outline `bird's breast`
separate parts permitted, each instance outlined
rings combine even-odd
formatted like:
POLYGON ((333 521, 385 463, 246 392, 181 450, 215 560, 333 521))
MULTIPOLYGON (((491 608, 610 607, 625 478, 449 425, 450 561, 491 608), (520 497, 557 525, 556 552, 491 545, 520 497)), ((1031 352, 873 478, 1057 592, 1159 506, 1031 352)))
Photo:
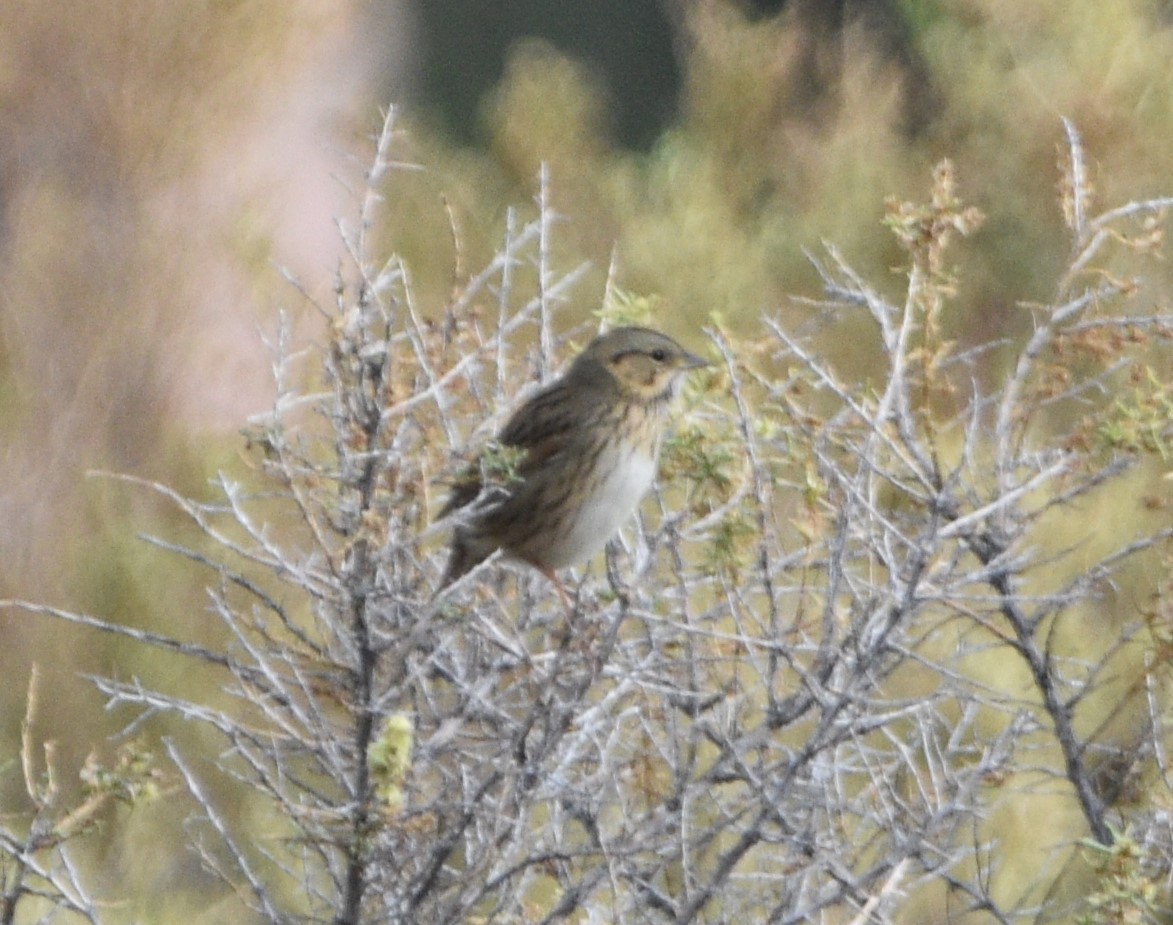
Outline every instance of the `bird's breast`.
POLYGON ((656 459, 642 448, 621 445, 609 448, 601 454, 592 476, 581 486, 582 500, 577 515, 568 519, 562 536, 543 551, 544 564, 555 569, 587 560, 602 548, 615 532, 629 519, 652 484, 656 473, 656 459))

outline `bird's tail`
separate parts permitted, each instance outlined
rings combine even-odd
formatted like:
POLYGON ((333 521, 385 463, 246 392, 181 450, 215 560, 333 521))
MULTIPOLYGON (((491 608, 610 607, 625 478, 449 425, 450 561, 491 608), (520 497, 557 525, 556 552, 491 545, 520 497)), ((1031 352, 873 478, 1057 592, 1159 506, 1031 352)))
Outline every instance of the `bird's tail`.
POLYGON ((458 527, 453 533, 449 555, 443 575, 433 596, 433 601, 449 587, 485 560, 492 550, 485 550, 481 545, 470 540, 465 531, 458 527))

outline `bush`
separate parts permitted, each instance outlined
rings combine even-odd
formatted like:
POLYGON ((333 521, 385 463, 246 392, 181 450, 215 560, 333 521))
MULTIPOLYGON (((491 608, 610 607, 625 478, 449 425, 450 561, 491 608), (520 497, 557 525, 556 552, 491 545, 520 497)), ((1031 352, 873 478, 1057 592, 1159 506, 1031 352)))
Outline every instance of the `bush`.
MULTIPOLYGON (((902 302, 886 300, 833 249, 815 260, 825 297, 808 303, 811 330, 794 332, 768 316, 748 338, 713 324, 705 331, 716 371, 689 391, 654 502, 607 550, 605 568, 575 572, 570 613, 540 575, 495 565, 433 602, 442 552, 429 524, 462 447, 492 433, 523 383, 548 376, 584 328, 560 334, 559 308, 581 271, 560 272, 549 259, 555 222, 543 173, 534 220, 511 219, 499 252, 441 306, 417 305, 404 261, 382 256, 374 212, 395 193, 393 116, 385 124, 333 305, 320 305, 325 343, 295 350, 285 329, 274 348, 278 393, 272 413, 249 426, 251 474, 218 479, 214 500, 197 502, 156 484, 198 526, 208 546, 170 547, 211 572, 210 598, 228 641, 204 647, 25 602, 24 609, 122 634, 220 671, 223 694, 194 699, 109 677, 95 681, 111 706, 174 714, 218 734, 217 771, 267 808, 232 820, 191 744, 163 743, 200 818, 191 822, 203 859, 262 921, 605 922, 858 921, 979 914, 1003 923, 1039 912, 1113 922, 1163 914, 1173 841, 1163 754, 1170 616, 1168 520, 1159 497, 1173 431, 1163 360, 1173 323, 1143 282, 1113 276, 1115 251, 1156 253, 1166 198, 1091 213, 1080 141, 1069 125, 1064 191, 1073 254, 1049 304, 1027 306, 1029 336, 962 347, 945 339, 943 320, 957 285, 949 245, 980 225, 981 213, 960 201, 948 163, 936 169, 928 203, 889 202, 888 224, 907 256, 902 302), (823 345, 846 331, 867 339, 880 372, 854 376, 827 363, 823 345), (993 350, 1010 354, 1007 374, 990 373, 982 359, 993 350)), ((59 825, 46 800, 26 834, 5 822, 4 919, 38 895, 91 922, 107 917, 64 854, 72 832, 45 841, 31 832, 59 825)), ((627 316, 655 306, 611 291, 604 316, 627 316)))

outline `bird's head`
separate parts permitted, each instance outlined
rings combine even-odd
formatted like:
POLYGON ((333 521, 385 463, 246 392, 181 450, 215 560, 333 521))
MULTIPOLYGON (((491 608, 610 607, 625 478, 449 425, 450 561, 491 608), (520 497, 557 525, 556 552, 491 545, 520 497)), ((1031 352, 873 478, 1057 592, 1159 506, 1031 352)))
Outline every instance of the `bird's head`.
POLYGON ((575 371, 597 377, 599 367, 606 371, 620 391, 629 400, 648 402, 671 397, 678 387, 682 376, 688 370, 708 365, 707 361, 687 351, 672 339, 657 331, 641 327, 618 327, 598 336, 575 361, 575 371))

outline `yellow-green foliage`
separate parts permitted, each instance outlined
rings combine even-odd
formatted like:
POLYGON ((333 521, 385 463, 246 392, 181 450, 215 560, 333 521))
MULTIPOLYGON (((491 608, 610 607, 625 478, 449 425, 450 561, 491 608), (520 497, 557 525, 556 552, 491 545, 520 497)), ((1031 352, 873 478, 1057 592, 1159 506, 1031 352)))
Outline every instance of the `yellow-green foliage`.
MULTIPOLYGON (((940 356, 988 337, 1026 333, 1032 320, 1023 303, 1051 300, 1068 251, 1071 191, 1063 186, 1061 116, 1070 118, 1085 137, 1094 206, 1173 192, 1173 30, 1156 0, 905 2, 913 50, 922 57, 936 97, 920 128, 908 130, 902 110, 906 76, 857 29, 846 34, 838 81, 814 119, 795 91, 796 64, 806 39, 790 17, 750 22, 730 3, 695 3, 683 52, 687 83, 678 118, 647 155, 616 150, 603 135, 602 96, 585 69, 545 45, 521 44, 484 110, 487 150, 452 149, 422 128, 399 140, 398 158, 427 168, 398 175, 389 193, 383 235, 408 266, 420 315, 441 320, 451 297, 490 259, 508 225, 532 217, 539 164, 549 165, 551 203, 560 214, 550 261, 561 270, 589 259, 592 272, 572 292, 558 326, 592 317, 692 328, 719 316, 730 330, 753 330, 762 310, 805 332, 819 318, 790 295, 818 296, 820 284, 802 252, 830 240, 871 283, 895 294, 907 255, 882 222, 909 229, 910 216, 884 209, 886 196, 918 196, 930 167, 947 155, 956 164, 960 196, 986 213, 987 223, 936 268, 941 293, 923 357, 927 387, 940 356)), ((202 579, 182 578, 124 540, 142 529, 142 506, 92 502, 80 484, 86 467, 128 469, 199 491, 205 472, 201 409, 225 391, 256 391, 246 404, 263 408, 269 394, 215 362, 203 379, 177 387, 172 374, 207 336, 186 310, 209 295, 230 302, 238 289, 217 282, 224 263, 238 261, 259 291, 270 291, 271 212, 234 188, 223 152, 246 144, 257 125, 284 118, 286 98, 310 70, 324 7, 310 2, 61 4, 8 0, 0 8, 0 102, 9 138, 0 149, 0 429, 2 492, 0 595, 70 600, 124 623, 195 634, 209 623, 202 579)), ((1110 399, 1071 433, 1082 449, 1148 455, 1146 469, 1055 521, 1048 538, 1057 549, 1081 540, 1094 517, 1097 545, 1123 541, 1137 511, 1149 523, 1168 514, 1170 335, 1137 331, 1147 342, 1146 360, 1108 380, 1110 399)), ((680 477, 698 517, 722 508, 745 484, 734 434, 685 426, 667 449, 666 474, 680 477)), ((166 673, 168 666, 114 646, 99 649, 1 614, 3 675, 22 678, 34 654, 64 680, 98 659, 136 676, 166 673)), ((1152 614, 1148 646, 1167 656, 1167 589, 1152 603, 1158 564, 1145 560, 1136 573, 1137 593, 1106 599, 1103 611, 1055 635, 1065 652, 1086 656, 1126 612, 1152 614)), ((826 485, 800 450, 777 471, 786 491, 779 524, 810 540, 827 527, 826 485)), ((1087 277, 1127 278, 1143 265, 1152 292, 1173 291, 1170 267, 1142 260, 1160 240, 1160 225, 1139 223, 1087 277)), ((733 504, 711 536, 710 573, 731 581, 745 571, 760 529, 733 504)), ((1088 332, 1055 348, 1049 377, 1029 385, 1040 402, 1061 388, 1072 367, 1104 369, 1121 348, 1088 332)), ((1029 863, 1050 845, 1029 819, 1030 802, 1011 783, 988 831, 1029 863)), ((864 324, 842 316, 822 344, 827 356, 867 376, 880 355, 864 324)), ((388 725, 383 756, 370 756, 390 805, 410 764, 411 729, 388 725)), ((53 715, 67 748, 92 732, 93 707, 77 706, 53 715)), ((965 666, 987 681, 1017 677, 995 653, 965 666)), ((753 423, 771 436, 796 426, 789 408, 774 408, 753 423)), ((746 341, 738 346, 762 377, 790 377, 746 341)), ((365 125, 379 101, 357 95, 351 119, 365 125)), ((9 685, 0 713, 15 718, 19 686, 9 685)), ((517 266, 518 289, 532 288, 534 267, 517 266)), ((491 320, 497 307, 485 296, 471 315, 491 320)), ((1088 921, 1120 917, 1105 900, 1088 921)), ((1134 646, 1119 658, 1131 671, 1143 658, 1134 646)), ((1092 703, 1089 712, 1106 723, 1115 707, 1092 703)), ((1060 407, 1040 427, 1084 410, 1060 407)), ((412 389, 417 370, 404 370, 397 388, 412 389)), ((949 395, 932 394, 932 409, 948 408, 949 395)), ((19 733, 11 722, 0 731, 11 744, 19 733)))
POLYGON ((1171 895, 1164 877, 1159 876, 1148 863, 1146 848, 1126 833, 1118 833, 1116 843, 1109 848, 1090 841, 1084 841, 1083 846, 1099 879, 1098 887, 1085 898, 1082 911, 1075 921, 1080 925, 1155 925, 1168 921, 1171 895))
MULTIPOLYGON (((596 300, 613 251, 618 259, 619 283, 635 291, 659 293, 672 314, 698 320, 719 309, 734 323, 745 323, 813 284, 802 251, 832 240, 868 278, 879 279, 899 258, 891 239, 876 232, 886 194, 912 194, 930 165, 947 155, 956 161, 965 197, 988 213, 989 223, 965 248, 965 287, 945 322, 949 329, 972 338, 1023 327, 1016 301, 1049 297, 1047 286, 1066 255, 1055 194, 1062 115, 1079 125, 1092 155, 1091 180, 1101 202, 1155 193, 1173 172, 1173 155, 1165 141, 1173 127, 1169 93, 1172 40, 1154 3, 1103 5, 1033 4, 1029 10, 991 0, 943 8, 909 3, 915 53, 924 58, 937 99, 921 132, 902 129, 902 75, 895 64, 879 61, 864 32, 849 32, 833 101, 811 122, 794 89, 796 61, 804 39, 789 18, 750 23, 719 3, 693 14, 682 115, 647 156, 609 149, 601 135, 597 92, 587 74, 548 46, 522 45, 484 115, 493 143, 485 154, 426 147, 431 176, 421 182, 448 196, 465 251, 476 255, 478 235, 498 233, 503 210, 530 197, 540 161, 550 165, 555 206, 568 219, 560 232, 561 248, 594 261, 596 289, 578 293, 577 313, 596 300)), ((397 246, 414 255, 425 253, 417 201, 390 212, 397 246)), ((441 261, 433 293, 441 299, 451 284, 450 267, 441 261)))
POLYGON ((403 714, 393 714, 385 720, 381 734, 368 750, 368 761, 377 796, 389 811, 394 811, 402 801, 402 787, 410 767, 414 732, 411 719, 403 714))

